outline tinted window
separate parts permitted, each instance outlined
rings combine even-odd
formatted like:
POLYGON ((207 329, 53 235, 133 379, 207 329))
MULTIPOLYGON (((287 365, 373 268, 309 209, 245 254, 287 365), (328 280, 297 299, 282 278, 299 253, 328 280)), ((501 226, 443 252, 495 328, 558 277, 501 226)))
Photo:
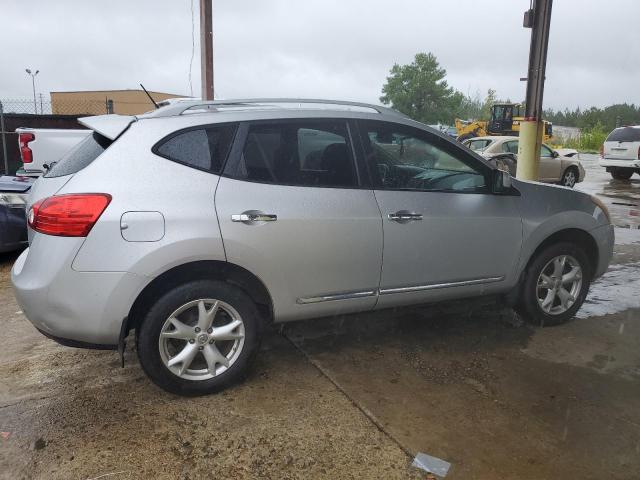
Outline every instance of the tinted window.
POLYGON ((180 132, 164 140, 154 149, 155 153, 176 162, 198 169, 219 173, 229 151, 235 131, 235 126, 231 125, 192 129, 180 132))
POLYGON ((607 138, 606 141, 625 142, 631 142, 640 141, 640 128, 626 127, 618 128, 612 131, 607 138))
POLYGON ((43 177, 49 178, 64 176, 74 174, 86 167, 96 159, 112 142, 112 141, 95 132, 88 136, 72 149, 60 158, 57 162, 53 162, 48 171, 43 177))
POLYGON ((231 165, 225 172, 229 176, 253 181, 291 185, 326 187, 348 187, 358 185, 346 124, 339 121, 298 121, 273 124, 260 124, 250 126, 244 148, 239 160, 235 165, 231 165))
POLYGON ((476 191, 485 187, 485 177, 473 164, 473 159, 466 156, 463 151, 456 148, 444 140, 413 128, 381 122, 362 122, 361 131, 368 162, 371 168, 376 186, 387 189, 466 191, 476 191))

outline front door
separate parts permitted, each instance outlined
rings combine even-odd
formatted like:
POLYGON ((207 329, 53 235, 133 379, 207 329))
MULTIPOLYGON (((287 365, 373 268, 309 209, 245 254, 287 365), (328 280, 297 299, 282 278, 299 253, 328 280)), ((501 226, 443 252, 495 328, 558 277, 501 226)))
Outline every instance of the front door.
POLYGON ((519 197, 491 194, 488 187, 492 169, 452 142, 417 128, 386 122, 364 121, 359 123, 360 134, 375 186, 375 194, 383 216, 384 248, 382 273, 378 308, 408 303, 415 303, 503 291, 515 282, 514 276, 522 241, 522 224, 517 205, 519 197))
POLYGON ((374 307, 379 283, 382 257, 382 229, 380 213, 371 188, 360 188, 361 169, 356 164, 347 123, 343 120, 326 119, 259 122, 241 125, 237 140, 216 192, 216 208, 228 261, 247 269, 261 279, 267 287, 272 298, 276 320, 282 321, 365 310, 374 307))
POLYGON ((558 182, 562 173, 562 163, 556 154, 555 156, 550 148, 543 144, 541 147, 540 166, 539 171, 539 177, 541 181, 552 182, 558 182))

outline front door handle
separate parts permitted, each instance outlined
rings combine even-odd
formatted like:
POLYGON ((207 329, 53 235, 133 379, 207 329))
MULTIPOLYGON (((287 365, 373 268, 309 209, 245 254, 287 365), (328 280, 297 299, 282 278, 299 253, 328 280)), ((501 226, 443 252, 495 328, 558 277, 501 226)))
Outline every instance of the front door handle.
POLYGON ((232 222, 272 222, 277 221, 277 215, 273 214, 266 214, 258 212, 245 212, 241 214, 232 214, 231 217, 232 222))
POLYGON ((421 220, 423 219, 423 215, 419 213, 415 213, 406 211, 397 211, 399 212, 391 213, 387 216, 390 220, 398 222, 404 222, 421 220))

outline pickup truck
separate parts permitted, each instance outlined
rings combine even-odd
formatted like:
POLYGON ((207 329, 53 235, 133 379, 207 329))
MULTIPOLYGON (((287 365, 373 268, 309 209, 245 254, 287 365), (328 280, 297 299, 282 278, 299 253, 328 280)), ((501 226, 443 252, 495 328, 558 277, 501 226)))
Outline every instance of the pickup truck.
POLYGON ((23 167, 17 171, 17 175, 36 177, 42 175, 45 170, 45 165, 49 165, 59 159, 68 151, 91 133, 91 130, 71 129, 56 129, 26 128, 22 127, 15 130, 18 135, 19 148, 23 167))

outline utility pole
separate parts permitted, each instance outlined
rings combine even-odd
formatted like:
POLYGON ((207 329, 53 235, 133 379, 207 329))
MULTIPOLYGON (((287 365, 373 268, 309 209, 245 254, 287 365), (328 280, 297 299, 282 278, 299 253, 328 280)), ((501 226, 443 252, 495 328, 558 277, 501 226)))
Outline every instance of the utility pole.
POLYGON ((546 63, 552 6, 553 0, 533 0, 533 8, 525 12, 523 26, 532 29, 528 69, 525 114, 525 119, 521 123, 520 128, 517 170, 516 176, 520 179, 539 180, 539 170, 540 152, 544 127, 542 119, 542 110, 546 63))
POLYGON ((213 56, 213 43, 212 20, 212 0, 200 0, 200 36, 201 58, 201 70, 202 100, 214 100, 213 56))

